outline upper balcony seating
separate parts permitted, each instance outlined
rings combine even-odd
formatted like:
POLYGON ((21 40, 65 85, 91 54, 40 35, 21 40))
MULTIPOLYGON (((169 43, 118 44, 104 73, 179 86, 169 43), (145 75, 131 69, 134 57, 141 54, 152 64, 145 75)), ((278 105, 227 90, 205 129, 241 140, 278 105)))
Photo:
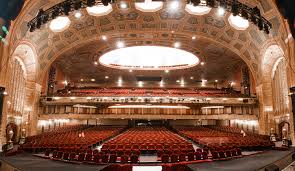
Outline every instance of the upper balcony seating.
POLYGON ((165 96, 174 97, 242 97, 243 95, 238 93, 234 91, 227 91, 222 89, 206 88, 199 89, 177 88, 163 89, 155 88, 157 89, 147 88, 86 88, 88 89, 82 88, 72 88, 70 91, 66 90, 61 90, 55 95, 58 96, 92 96, 105 97, 103 96, 113 97, 120 96, 133 97, 140 96, 138 97, 145 96, 150 96, 167 97, 165 96))

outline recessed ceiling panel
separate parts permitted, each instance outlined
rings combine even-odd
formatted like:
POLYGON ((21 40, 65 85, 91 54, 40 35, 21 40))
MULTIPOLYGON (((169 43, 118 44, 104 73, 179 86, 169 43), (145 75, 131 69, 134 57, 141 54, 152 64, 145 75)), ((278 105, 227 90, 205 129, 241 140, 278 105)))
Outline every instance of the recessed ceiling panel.
POLYGON ((171 70, 187 68, 195 66, 199 63, 199 58, 195 55, 189 52, 180 49, 160 46, 132 46, 134 47, 129 47, 117 49, 106 53, 99 58, 99 62, 103 65, 109 67, 120 69, 145 70, 171 70))

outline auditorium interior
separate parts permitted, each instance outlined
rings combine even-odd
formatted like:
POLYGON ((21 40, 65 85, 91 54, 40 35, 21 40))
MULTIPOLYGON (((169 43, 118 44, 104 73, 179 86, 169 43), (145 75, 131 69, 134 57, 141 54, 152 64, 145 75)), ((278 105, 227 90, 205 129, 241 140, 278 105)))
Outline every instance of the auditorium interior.
POLYGON ((295 166, 295 35, 295 0, 0 0, 0 171, 184 171, 295 171, 295 166))

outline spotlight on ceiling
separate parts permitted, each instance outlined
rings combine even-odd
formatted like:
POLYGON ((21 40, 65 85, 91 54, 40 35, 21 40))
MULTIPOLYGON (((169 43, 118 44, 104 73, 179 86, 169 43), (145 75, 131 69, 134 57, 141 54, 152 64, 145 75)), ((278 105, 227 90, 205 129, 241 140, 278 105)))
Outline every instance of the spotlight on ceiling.
POLYGON ((128 6, 126 2, 121 2, 120 5, 121 10, 122 9, 126 9, 128 6))
POLYGON ((225 9, 223 7, 219 7, 217 10, 217 14, 220 16, 223 16, 225 13, 225 9))
POLYGON ((68 16, 70 11, 71 11, 71 3, 69 1, 65 1, 63 5, 63 11, 66 16, 68 16))
POLYGON ((174 45, 175 48, 179 48, 181 45, 181 43, 179 42, 175 42, 174 45))
POLYGON ((133 72, 134 71, 130 69, 129 72, 133 72))
POLYGON ((192 4, 194 6, 198 6, 201 2, 201 0, 188 0, 187 2, 188 4, 192 4))
POLYGON ((218 80, 215 80, 215 82, 218 82, 218 80))
POLYGON ((101 1, 104 6, 108 6, 109 4, 110 2, 111 4, 111 0, 101 0, 101 1))
POLYGON ((169 73, 169 70, 165 70, 165 73, 169 73))
POLYGON ((141 81, 139 81, 138 84, 139 87, 143 87, 143 82, 141 81))
POLYGON ((80 19, 82 16, 81 10, 80 12, 79 10, 74 13, 75 18, 80 19))
POLYGON ((196 38, 196 36, 192 36, 192 40, 195 40, 196 38))
POLYGON ((95 5, 95 0, 87 0, 86 3, 88 7, 91 7, 95 5))
POLYGON ((107 36, 103 35, 101 38, 103 39, 101 40, 105 40, 103 41, 107 40, 107 36))
POLYGON ((105 79, 109 79, 109 76, 105 76, 105 79))
POLYGON ((174 0, 170 2, 168 6, 169 10, 173 11, 178 9, 180 5, 179 1, 175 0, 174 0))
POLYGON ((118 48, 123 48, 125 46, 124 42, 120 41, 118 41, 116 45, 118 48))
POLYGON ((204 64, 205 66, 205 62, 204 62, 199 63, 203 66, 204 64))
POLYGON ((231 11, 233 16, 237 16, 239 13, 239 7, 237 3, 237 0, 233 0, 231 8, 231 11))
POLYGON ((206 5, 212 8, 215 7, 215 0, 206 0, 206 5))
POLYGON ((95 60, 94 65, 98 65, 98 62, 96 61, 95 60))
POLYGON ((94 80, 96 79, 91 79, 92 82, 96 81, 94 80))

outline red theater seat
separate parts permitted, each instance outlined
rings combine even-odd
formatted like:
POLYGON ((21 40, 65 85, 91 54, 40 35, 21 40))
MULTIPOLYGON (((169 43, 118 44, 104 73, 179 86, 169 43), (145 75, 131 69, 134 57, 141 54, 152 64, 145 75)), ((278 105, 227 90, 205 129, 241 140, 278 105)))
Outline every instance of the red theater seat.
POLYGON ((161 158, 161 161, 164 163, 169 163, 169 156, 167 154, 163 154, 161 158))
POLYGON ((138 157, 139 159, 138 155, 132 155, 130 158, 131 163, 138 163, 138 157))

